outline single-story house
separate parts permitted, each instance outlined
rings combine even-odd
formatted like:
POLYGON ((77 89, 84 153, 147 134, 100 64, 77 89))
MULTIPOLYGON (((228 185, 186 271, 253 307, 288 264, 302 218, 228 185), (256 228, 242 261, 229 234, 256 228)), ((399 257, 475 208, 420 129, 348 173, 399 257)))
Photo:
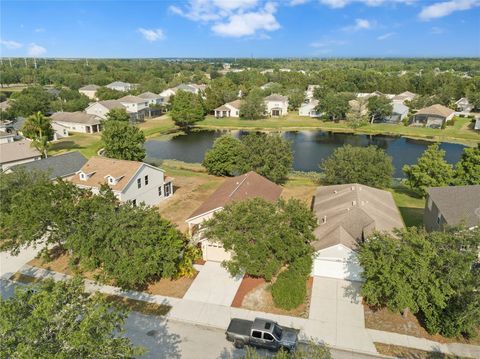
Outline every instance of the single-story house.
POLYGON ((299 115, 302 116, 315 117, 319 117, 321 116, 321 112, 316 110, 317 107, 319 103, 319 101, 313 98, 310 102, 302 104, 299 109, 299 115))
POLYGON ((86 114, 94 115, 101 118, 102 119, 106 119, 107 117, 108 112, 113 109, 123 109, 127 110, 126 106, 123 105, 120 101, 116 100, 105 100, 101 101, 98 101, 90 104, 85 110, 86 114))
POLYGON ((120 201, 125 202, 129 201, 138 204, 142 203, 153 206, 165 199, 169 197, 173 194, 173 179, 165 176, 165 172, 159 168, 142 162, 113 159, 104 157, 91 157, 70 180, 79 187, 89 189, 94 193, 98 194, 102 184, 107 184, 112 190, 115 195, 120 201))
POLYGON ((214 113, 215 117, 219 118, 228 117, 236 117, 236 118, 240 117, 240 108, 242 101, 238 99, 233 101, 232 101, 225 104, 215 109, 214 108, 214 113))
POLYGON ((359 184, 345 184, 319 187, 314 196, 313 210, 317 218, 318 226, 314 232, 316 239, 312 244, 316 253, 315 255, 312 273, 315 276, 329 277, 347 280, 361 281, 363 270, 358 262, 357 251, 360 242, 364 240, 375 231, 392 232, 394 228, 403 228, 404 224, 400 213, 390 192, 359 184))
POLYGON ((4 171, 13 166, 19 164, 40 160, 42 156, 39 151, 32 146, 32 141, 25 139, 13 142, 0 144, 0 162, 1 170, 4 171))
POLYGON ((96 133, 101 131, 101 118, 95 115, 89 114, 85 112, 78 111, 74 112, 57 112, 52 114, 51 117, 52 126, 57 133, 62 137, 68 136, 69 132, 92 133, 96 133))
POLYGON ((116 81, 106 85, 107 88, 118 91, 125 92, 129 91, 135 88, 135 85, 130 83, 120 81, 116 81))
POLYGON ((30 162, 13 166, 9 168, 9 171, 15 172, 20 170, 31 171, 39 171, 46 172, 51 180, 54 180, 58 178, 69 179, 73 176, 86 164, 87 160, 80 152, 74 151, 44 158, 37 161, 30 162))
POLYGON ((92 84, 91 85, 87 85, 80 88, 79 88, 78 92, 82 94, 93 100, 96 100, 96 93, 100 86, 92 84))
POLYGON ((421 109, 411 116, 410 120, 410 124, 415 126, 422 125, 426 127, 437 128, 441 128, 445 123, 453 118, 455 111, 449 108, 439 104, 436 104, 431 106, 421 109))
POLYGON ((469 228, 477 227, 480 223, 480 185, 468 185, 466 186, 433 187, 427 189, 426 203, 424 214, 424 226, 427 231, 443 230, 447 226, 454 226, 462 224, 469 228))
POLYGON ((16 137, 15 133, 3 131, 0 130, 0 144, 2 144, 14 142, 15 137, 16 137))
POLYGON ((202 229, 202 223, 207 220, 213 217, 215 213, 222 210, 227 205, 233 202, 241 201, 257 197, 259 197, 271 202, 274 202, 278 200, 282 191, 282 188, 264 177, 252 171, 242 175, 226 179, 224 183, 203 203, 194 211, 186 221, 188 225, 189 233, 193 238, 196 243, 200 244, 204 260, 216 261, 221 262, 230 258, 230 254, 224 250, 222 245, 214 242, 211 242, 203 236, 202 229))
POLYGON ((288 97, 277 94, 272 94, 264 98, 267 115, 275 117, 283 116, 287 115, 289 102, 288 97))
POLYGON ((460 98, 459 100, 455 102, 456 107, 458 111, 466 113, 470 113, 474 108, 474 107, 469 101, 467 98, 460 98))
POLYGON ((411 101, 418 95, 414 93, 409 91, 405 91, 395 96, 394 96, 392 100, 396 102, 400 102, 403 103, 406 101, 411 101))
POLYGON ((392 114, 386 118, 373 121, 375 122, 386 123, 395 124, 399 123, 408 116, 409 111, 409 107, 404 104, 403 103, 403 102, 396 101, 392 101, 392 114))

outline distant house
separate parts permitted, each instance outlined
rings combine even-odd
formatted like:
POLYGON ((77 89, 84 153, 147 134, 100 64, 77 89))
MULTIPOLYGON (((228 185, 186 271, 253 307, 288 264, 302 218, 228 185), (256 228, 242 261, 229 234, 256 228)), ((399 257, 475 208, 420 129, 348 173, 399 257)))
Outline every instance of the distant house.
POLYGON ((2 144, 14 142, 15 136, 16 136, 15 133, 3 131, 0 130, 0 144, 2 144))
POLYGON ((389 99, 393 99, 395 95, 391 94, 385 94, 379 91, 373 91, 375 92, 367 93, 357 93, 357 98, 362 98, 367 100, 371 97, 378 96, 384 96, 389 99))
POLYGON ((93 100, 96 100, 96 93, 100 86, 92 84, 93 85, 87 85, 80 88, 79 88, 78 92, 82 94, 93 100))
POLYGON ((129 91, 135 88, 135 85, 133 84, 120 81, 116 81, 106 85, 107 88, 118 91, 125 92, 129 91))
POLYGON ((94 115, 103 119, 106 119, 107 117, 108 112, 113 109, 123 109, 127 110, 126 106, 123 105, 120 101, 116 100, 103 100, 105 101, 100 101, 90 104, 85 110, 86 114, 94 115))
POLYGON ((127 95, 118 99, 121 104, 124 105, 128 113, 135 115, 135 120, 143 120, 147 111, 149 101, 150 100, 131 95, 127 95))
POLYGON ((202 229, 203 222, 213 217, 216 212, 223 210, 225 206, 232 203, 258 197, 262 198, 270 202, 274 202, 278 200, 282 191, 282 188, 264 177, 252 171, 242 175, 226 179, 224 183, 202 204, 194 211, 186 221, 188 225, 189 232, 201 246, 203 257, 204 260, 217 261, 219 262, 230 259, 230 254, 224 250, 222 245, 218 243, 212 242, 203 236, 202 229))
POLYGON ((240 108, 242 101, 240 100, 236 100, 229 102, 215 109, 214 108, 214 113, 215 117, 219 118, 228 117, 236 117, 236 118, 240 117, 240 108))
POLYGON ((475 107, 471 104, 470 104, 468 99, 466 98, 460 98, 459 100, 455 102, 456 107, 458 111, 466 113, 470 113, 474 108, 475 107))
POLYGON ((468 228, 477 227, 480 223, 480 185, 472 185, 468 186, 434 187, 427 189, 426 201, 424 215, 424 226, 427 231, 439 231, 444 230, 446 226, 454 226, 462 224, 468 228))
POLYGON ((273 95, 268 96, 264 99, 266 107, 266 111, 269 116, 276 117, 287 115, 288 111, 288 106, 289 104, 288 97, 276 94, 271 94, 273 95))
POLYGON ((415 93, 408 91, 406 91, 394 96, 392 99, 395 102, 399 102, 403 103, 406 101, 411 101, 417 96, 415 93))
POLYGON ((392 107, 393 107, 391 115, 385 118, 376 120, 374 122, 386 123, 395 124, 399 123, 408 116, 409 110, 409 108, 401 102, 399 101, 392 101, 392 107))
POLYGON ((86 113, 100 117, 102 119, 106 119, 109 111, 113 109, 125 109, 130 116, 131 121, 141 121, 144 119, 147 112, 148 105, 148 100, 140 98, 136 96, 127 95, 117 100, 108 100, 100 101, 90 104, 85 110, 86 113))
POLYGON ((197 85, 199 84, 193 84, 189 83, 191 84, 181 84, 171 88, 165 90, 160 93, 160 96, 168 100, 171 96, 175 95, 178 90, 183 90, 181 91, 189 92, 195 94, 197 94, 204 91, 207 87, 208 86, 203 84, 197 85))
POLYGON ((9 168, 9 171, 13 172, 22 170, 29 171, 37 171, 46 172, 51 180, 54 180, 58 178, 68 179, 76 175, 77 172, 86 164, 87 160, 81 153, 76 151, 61 154, 54 156, 23 164, 16 165, 9 168))
POLYGON ((26 139, 19 141, 11 142, 0 144, 0 162, 1 170, 4 171, 13 166, 19 164, 40 160, 41 156, 40 152, 33 147, 31 141, 26 139))
POLYGON ((166 177, 164 171, 161 169, 142 162, 121 160, 114 159, 103 157, 93 157, 69 180, 79 187, 89 189, 94 193, 98 194, 102 184, 106 184, 110 187, 117 198, 123 202, 131 201, 135 204, 143 203, 147 205, 155 205, 173 194, 173 179, 166 177))
POLYGON ((431 106, 421 109, 411 116, 410 120, 410 124, 416 126, 420 125, 422 126, 434 128, 441 128, 445 123, 453 118, 455 111, 449 108, 439 104, 436 104, 431 106))
POLYGON ((163 103, 164 98, 158 94, 157 94, 150 92, 145 92, 143 93, 138 95, 137 97, 147 101, 147 104, 148 106, 153 105, 159 105, 163 103))
POLYGON ((90 133, 95 133, 100 132, 101 128, 101 118, 95 115, 89 114, 85 112, 78 111, 76 112, 57 112, 51 115, 52 126, 57 134, 61 137, 69 136, 69 132, 90 133))
POLYGON ((310 102, 302 104, 299 109, 299 116, 317 117, 321 117, 321 112, 316 110, 317 107, 319 103, 319 101, 313 98, 310 102))
POLYGON ((267 83, 263 84, 265 85, 260 86, 260 89, 264 90, 268 89, 273 86, 278 84, 274 82, 269 82, 267 83))
POLYGON ((361 114, 362 116, 368 114, 367 103, 368 105, 368 99, 365 97, 358 97, 355 99, 349 100, 348 103, 351 111, 361 114))
POLYGON ((305 92, 305 98, 310 101, 311 100, 314 98, 314 93, 317 88, 320 88, 320 85, 308 85, 307 90, 305 92))
POLYGON ((314 232, 316 239, 312 244, 316 253, 315 255, 312 274, 318 276, 357 281, 361 281, 363 270, 358 261, 357 252, 359 244, 375 231, 391 232, 396 228, 403 228, 404 224, 400 213, 390 192, 359 184, 345 184, 341 185, 325 186, 317 188, 314 198, 313 210, 317 218, 318 226, 314 232))

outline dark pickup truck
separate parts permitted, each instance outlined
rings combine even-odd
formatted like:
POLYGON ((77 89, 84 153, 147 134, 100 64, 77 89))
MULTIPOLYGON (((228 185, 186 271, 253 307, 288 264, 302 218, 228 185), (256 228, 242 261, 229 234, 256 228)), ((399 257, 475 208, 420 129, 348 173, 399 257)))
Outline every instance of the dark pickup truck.
POLYGON ((288 351, 294 351, 296 347, 298 339, 298 330, 280 326, 276 322, 265 319, 257 318, 253 321, 238 319, 232 319, 227 329, 226 334, 227 340, 232 341, 237 348, 242 348, 246 345, 273 350, 278 350, 282 348, 288 351))

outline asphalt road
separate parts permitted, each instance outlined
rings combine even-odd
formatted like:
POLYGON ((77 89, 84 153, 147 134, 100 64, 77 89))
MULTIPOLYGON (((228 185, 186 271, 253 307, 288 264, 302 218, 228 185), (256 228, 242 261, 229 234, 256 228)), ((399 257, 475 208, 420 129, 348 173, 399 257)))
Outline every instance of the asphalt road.
MULTIPOLYGON (((167 321, 163 318, 159 317, 143 315, 135 312, 130 314, 126 324, 127 336, 137 345, 142 345, 150 351, 141 358, 176 359, 229 359, 242 358, 244 351, 234 348, 232 343, 227 341, 223 330, 174 321, 167 321)), ((383 357, 333 349, 332 354, 335 359, 366 359, 381 358, 383 357)), ((271 353, 262 350, 258 352, 267 356, 271 353)))

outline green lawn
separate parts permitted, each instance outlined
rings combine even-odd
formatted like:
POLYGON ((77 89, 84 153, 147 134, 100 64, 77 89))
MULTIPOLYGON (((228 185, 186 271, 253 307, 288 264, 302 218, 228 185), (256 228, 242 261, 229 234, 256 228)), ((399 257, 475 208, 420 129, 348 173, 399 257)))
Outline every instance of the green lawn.
POLYGON ((425 199, 419 196, 414 192, 404 185, 397 185, 390 190, 399 209, 404 220, 406 226, 423 226, 423 216, 425 203, 425 199))
POLYGON ((271 118, 256 120, 243 120, 235 118, 224 118, 218 119, 208 115, 203 121, 197 123, 196 126, 201 128, 224 129, 266 130, 298 130, 315 129, 332 131, 337 132, 345 132, 363 134, 381 134, 412 137, 413 138, 420 138, 434 141, 463 143, 469 145, 474 145, 480 141, 480 134, 476 132, 469 127, 471 120, 467 118, 459 118, 453 126, 448 126, 444 129, 434 129, 418 127, 409 127, 402 124, 369 124, 358 129, 352 129, 343 121, 337 122, 327 121, 306 117, 301 117, 296 114, 290 113, 288 116, 279 118, 271 118))
POLYGON ((54 142, 49 150, 49 155, 53 155, 65 152, 72 151, 78 151, 88 158, 89 158, 97 154, 98 150, 102 147, 101 144, 101 138, 99 134, 92 134, 76 133, 69 136, 58 141, 54 142))
POLYGON ((174 123, 168 115, 163 115, 163 116, 146 120, 145 122, 138 124, 138 126, 144 133, 147 138, 149 138, 164 134, 173 131, 177 129, 176 125, 174 123))

